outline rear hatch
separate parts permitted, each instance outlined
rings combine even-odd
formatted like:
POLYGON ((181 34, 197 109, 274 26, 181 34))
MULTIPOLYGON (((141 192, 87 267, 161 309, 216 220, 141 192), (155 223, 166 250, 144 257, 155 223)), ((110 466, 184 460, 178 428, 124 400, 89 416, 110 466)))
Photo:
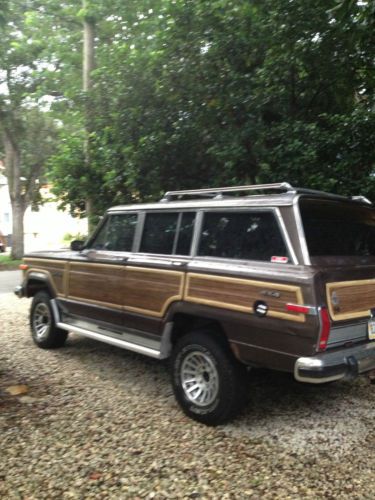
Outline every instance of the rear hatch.
POLYGON ((311 264, 317 270, 316 279, 317 303, 328 308, 331 326, 327 343, 327 348, 346 346, 375 339, 375 321, 372 316, 375 311, 375 209, 370 205, 357 202, 310 198, 300 198, 299 203, 306 241, 311 264))

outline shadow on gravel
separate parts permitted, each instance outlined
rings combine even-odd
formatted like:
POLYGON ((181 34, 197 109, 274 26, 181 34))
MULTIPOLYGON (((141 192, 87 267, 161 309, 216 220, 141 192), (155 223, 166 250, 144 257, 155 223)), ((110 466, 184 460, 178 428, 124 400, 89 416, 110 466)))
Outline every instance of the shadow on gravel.
MULTIPOLYGON (((254 369, 249 372, 246 382, 248 387, 249 401, 238 420, 246 420, 250 424, 253 419, 259 423, 259 419, 271 421, 274 417, 289 416, 295 417, 297 412, 299 418, 312 417, 316 414, 317 421, 327 411, 337 413, 336 418, 340 419, 340 408, 342 404, 353 405, 353 400, 362 396, 366 399, 366 394, 373 388, 365 378, 361 378, 348 382, 340 382, 324 385, 314 385, 299 383, 289 374, 260 369, 254 369)), ((71 335, 65 348, 59 351, 59 356, 78 360, 87 369, 102 380, 111 381, 116 385, 127 389, 140 390, 151 399, 159 397, 163 399, 171 397, 172 391, 169 381, 168 361, 162 362, 85 338, 71 335)))

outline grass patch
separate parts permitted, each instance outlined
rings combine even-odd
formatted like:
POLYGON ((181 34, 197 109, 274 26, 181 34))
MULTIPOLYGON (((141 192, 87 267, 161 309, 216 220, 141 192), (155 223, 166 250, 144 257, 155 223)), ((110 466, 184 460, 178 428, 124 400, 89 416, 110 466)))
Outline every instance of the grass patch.
POLYGON ((3 270, 9 270, 18 269, 18 267, 22 262, 22 260, 16 260, 12 259, 9 255, 0 255, 0 271, 3 270))

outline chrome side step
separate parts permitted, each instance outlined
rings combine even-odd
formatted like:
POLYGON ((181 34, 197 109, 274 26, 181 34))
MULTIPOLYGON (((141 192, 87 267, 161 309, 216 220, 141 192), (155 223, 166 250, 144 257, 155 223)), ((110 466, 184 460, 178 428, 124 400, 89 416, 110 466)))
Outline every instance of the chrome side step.
POLYGON ((148 356, 157 359, 161 359, 164 357, 160 350, 154 349, 120 339, 112 337, 85 329, 80 327, 61 322, 57 322, 57 327, 70 332, 76 333, 83 336, 96 340, 128 350, 134 352, 148 356))

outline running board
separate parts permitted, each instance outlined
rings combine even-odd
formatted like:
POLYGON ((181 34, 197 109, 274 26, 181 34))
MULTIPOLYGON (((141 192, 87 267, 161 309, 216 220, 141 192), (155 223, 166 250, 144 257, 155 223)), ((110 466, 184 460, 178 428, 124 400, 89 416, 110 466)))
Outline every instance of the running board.
POLYGON ((58 322, 56 326, 66 331, 76 333, 83 336, 96 340, 118 347, 134 352, 148 356, 157 359, 161 359, 164 357, 161 352, 161 351, 130 342, 124 340, 111 337, 82 328, 61 322, 58 322))

